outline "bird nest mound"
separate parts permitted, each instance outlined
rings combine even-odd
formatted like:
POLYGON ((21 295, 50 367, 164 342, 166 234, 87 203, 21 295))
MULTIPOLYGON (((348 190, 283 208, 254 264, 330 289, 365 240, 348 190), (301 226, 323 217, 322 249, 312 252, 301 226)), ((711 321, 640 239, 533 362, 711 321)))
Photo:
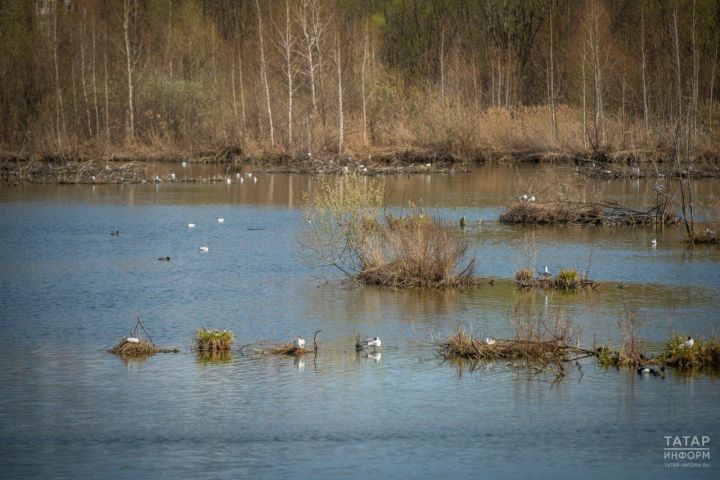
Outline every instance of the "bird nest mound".
POLYGON ((562 363, 588 356, 594 353, 578 347, 568 345, 563 337, 559 336, 544 340, 514 339, 497 339, 490 345, 483 340, 474 338, 463 329, 459 329, 456 333, 445 340, 436 344, 439 356, 446 359, 458 358, 475 361, 508 360, 524 360, 542 363, 562 363))
POLYGON ((605 202, 569 202, 550 201, 546 202, 517 202, 511 205, 509 209, 500 215, 499 222, 509 224, 551 224, 617 227, 628 226, 643 226, 654 225, 659 219, 667 225, 677 224, 677 219, 674 215, 668 214, 664 216, 658 214, 658 206, 643 210, 632 209, 615 203, 605 202))
POLYGON ((562 270, 555 276, 551 276, 535 277, 532 271, 528 269, 517 271, 514 277, 515 285, 522 290, 527 290, 535 288, 551 289, 568 292, 576 292, 585 289, 596 289, 601 283, 583 276, 575 270, 562 270))
POLYGON ((301 356, 314 351, 303 347, 299 347, 291 342, 274 345, 263 345, 257 344, 245 345, 240 349, 242 353, 246 349, 248 349, 255 354, 262 355, 287 356, 301 356))
POLYGON ((125 338, 108 351, 123 358, 148 358, 157 353, 179 353, 179 349, 175 348, 165 349, 167 348, 161 348, 145 340, 139 338, 137 342, 132 342, 125 338))

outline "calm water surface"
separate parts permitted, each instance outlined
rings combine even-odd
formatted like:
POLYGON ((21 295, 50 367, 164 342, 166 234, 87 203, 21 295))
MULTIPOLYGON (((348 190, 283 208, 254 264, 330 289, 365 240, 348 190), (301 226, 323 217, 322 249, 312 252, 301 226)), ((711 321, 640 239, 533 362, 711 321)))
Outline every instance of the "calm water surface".
MULTIPOLYGON (((686 376, 673 371, 663 380, 599 368, 588 360, 555 385, 552 376, 534 375, 501 363, 478 365, 475 370, 438 361, 429 342, 463 324, 482 335, 511 336, 513 310, 526 307, 538 313, 560 309, 579 326, 585 344, 617 340, 616 322, 625 306, 637 306, 643 319, 642 336, 657 343, 673 333, 708 336, 720 328, 720 250, 706 247, 688 249, 675 229, 659 233, 647 229, 613 230, 561 227, 523 228, 498 225, 497 216, 519 190, 551 185, 559 172, 489 166, 464 175, 386 178, 392 207, 415 203, 454 220, 465 214, 471 223, 466 230, 480 275, 500 280, 468 292, 391 291, 342 285, 332 273, 328 282, 302 261, 296 240, 303 227, 300 209, 304 192, 313 192, 321 179, 295 175, 259 175, 257 184, 3 187, 0 191, 0 332, 5 346, 0 354, 0 475, 4 478, 150 477, 263 478, 432 477, 479 474, 490 477, 571 478, 718 478, 720 439, 719 378, 709 375, 686 376), (536 236, 539 266, 585 268, 590 257, 591 275, 605 283, 598 292, 569 295, 515 292, 509 280, 517 264, 515 247, 527 234, 536 236), (322 328, 320 354, 299 359, 234 355, 216 362, 187 352, 197 327, 233 329, 240 344, 258 341, 281 342, 322 328), (125 362, 105 352, 133 327, 135 313, 141 315, 157 344, 182 347, 184 354, 156 356, 144 362, 125 362), (665 468, 663 457, 664 435, 710 435, 711 468, 665 468), (385 347, 380 356, 357 355, 352 348, 352 332, 381 336, 385 347), (172 262, 156 261, 167 254, 172 262)), ((626 203, 640 205, 652 202, 652 182, 598 181, 592 187, 626 203)), ((699 185, 699 196, 720 192, 720 182, 710 180, 699 185)))

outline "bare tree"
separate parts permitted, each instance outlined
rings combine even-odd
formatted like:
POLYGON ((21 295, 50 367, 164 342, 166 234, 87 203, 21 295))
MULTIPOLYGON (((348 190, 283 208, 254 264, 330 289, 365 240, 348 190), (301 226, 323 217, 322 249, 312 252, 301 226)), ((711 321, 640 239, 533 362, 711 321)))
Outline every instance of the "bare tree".
POLYGON ((551 122, 551 129, 554 140, 557 136, 557 126, 554 96, 554 50, 553 39, 554 35, 553 28, 554 2, 551 3, 549 18, 550 16, 549 25, 549 31, 550 35, 549 44, 549 56, 548 79, 548 92, 551 122))
POLYGON ((284 60, 283 71, 287 86, 288 125, 288 131, 287 145, 290 149, 293 144, 293 98, 295 90, 294 82, 297 69, 297 62, 294 54, 296 39, 291 33, 290 12, 290 1, 286 0, 286 16, 284 29, 277 28, 280 40, 277 46, 284 60))
POLYGON ((645 127, 646 131, 649 131, 649 122, 648 118, 649 114, 647 98, 646 69, 645 40, 645 28, 644 11, 641 16, 641 68, 642 78, 643 100, 643 110, 645 127))
POLYGON ((57 144, 59 149, 62 149, 62 138, 61 131, 65 132, 65 120, 63 104, 62 92, 60 84, 58 58, 58 37, 57 33, 58 25, 57 2, 53 0, 51 7, 53 14, 53 25, 52 29, 53 43, 53 60, 55 77, 56 95, 56 116, 57 138, 57 144))
POLYGON ((80 73, 81 79, 81 85, 83 96, 88 133, 89 137, 93 137, 93 132, 91 124, 90 106, 87 86, 86 81, 85 56, 85 23, 84 18, 81 24, 80 49, 81 69, 80 73))
MULTIPOLYGON (((123 5, 123 28, 124 48, 126 60, 126 66, 128 93, 128 114, 127 137, 132 142, 135 138, 135 123, 134 100, 134 81, 133 77, 140 58, 140 48, 134 45, 130 37, 131 27, 131 0, 124 0, 123 5)), ((136 3, 133 8, 137 9, 136 3)))
POLYGON ((269 125, 271 145, 274 145, 274 130, 270 97, 270 88, 267 75, 267 71, 262 26, 262 16, 260 8, 259 0, 256 0, 256 5, 258 20, 258 30, 261 65, 260 73, 264 88, 269 125))
POLYGON ((317 77, 321 69, 322 62, 321 49, 321 38, 330 21, 323 22, 322 17, 321 6, 318 0, 303 0, 301 4, 300 23, 303 34, 303 47, 301 54, 305 61, 306 66, 305 71, 308 76, 310 85, 311 100, 314 115, 318 113, 316 88, 317 77))
POLYGON ((335 54, 335 59, 337 67, 337 83, 338 105, 338 153, 342 155, 344 138, 344 123, 343 100, 342 77, 342 68, 340 44, 340 34, 341 36, 340 28, 338 28, 337 32, 335 54))
POLYGON ((366 19, 365 24, 363 57, 361 73, 361 83, 362 103, 363 125, 363 137, 366 145, 368 142, 367 129, 366 86, 366 68, 369 58, 369 39, 368 24, 366 19))
POLYGON ((683 115, 682 100, 682 91, 681 72, 680 53, 679 40, 678 27, 677 8, 673 10, 673 41, 675 57, 676 85, 678 104, 678 115, 681 120, 683 115))
POLYGON ((95 116, 95 129, 96 137, 99 137, 100 133, 100 127, 99 110, 97 90, 96 62, 96 36, 95 25, 93 25, 92 42, 92 71, 93 93, 95 116))

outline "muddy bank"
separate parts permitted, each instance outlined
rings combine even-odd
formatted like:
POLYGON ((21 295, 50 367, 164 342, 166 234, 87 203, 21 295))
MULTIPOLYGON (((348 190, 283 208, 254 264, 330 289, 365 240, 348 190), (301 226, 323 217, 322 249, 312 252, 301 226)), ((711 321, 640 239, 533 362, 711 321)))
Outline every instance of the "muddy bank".
POLYGON ((597 178, 689 177, 697 178, 720 177, 720 154, 706 153, 698 156, 690 169, 672 168, 671 153, 662 150, 635 152, 583 152, 569 153, 486 150, 460 156, 444 149, 410 149, 395 151, 378 151, 338 155, 334 154, 304 152, 293 155, 281 152, 252 155, 235 146, 209 150, 199 150, 186 153, 178 152, 145 152, 87 155, 43 155, 0 154, 0 184, 36 183, 107 184, 161 182, 223 182, 247 168, 264 173, 293 173, 314 175, 343 174, 352 171, 366 175, 428 174, 449 174, 467 172, 476 166, 490 163, 507 165, 523 163, 572 166, 577 174, 597 178), (169 174, 158 178, 150 173, 148 167, 151 163, 201 164, 218 165, 212 174, 194 176, 169 174))

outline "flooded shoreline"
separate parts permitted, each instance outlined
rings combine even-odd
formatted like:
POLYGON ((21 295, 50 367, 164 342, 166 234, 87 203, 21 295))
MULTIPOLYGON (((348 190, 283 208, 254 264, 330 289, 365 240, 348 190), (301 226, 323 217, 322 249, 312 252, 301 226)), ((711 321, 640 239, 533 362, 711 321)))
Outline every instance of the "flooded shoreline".
POLYGON ((245 156, 238 147, 214 151, 202 151, 184 154, 176 153, 145 156, 137 155, 100 155, 95 158, 91 156, 65 155, 32 156, 8 154, 0 155, 0 184, 12 185, 32 183, 39 184, 104 184, 171 183, 207 183, 233 181, 237 173, 248 171, 275 173, 318 175, 341 175, 351 170, 367 176, 446 174, 464 173, 489 165, 541 165, 572 166, 579 175, 601 179, 629 179, 674 177, 699 179, 720 177, 720 159, 715 155, 702 155, 689 172, 682 169, 672 169, 670 152, 639 153, 635 152, 578 152, 574 153, 499 151, 480 152, 469 156, 460 156, 444 151, 403 150, 390 152, 378 151, 342 155, 302 153, 291 155, 286 153, 245 156), (165 170, 174 174, 156 175, 156 170, 165 170), (187 174, 187 166, 195 166, 193 174, 187 174))

